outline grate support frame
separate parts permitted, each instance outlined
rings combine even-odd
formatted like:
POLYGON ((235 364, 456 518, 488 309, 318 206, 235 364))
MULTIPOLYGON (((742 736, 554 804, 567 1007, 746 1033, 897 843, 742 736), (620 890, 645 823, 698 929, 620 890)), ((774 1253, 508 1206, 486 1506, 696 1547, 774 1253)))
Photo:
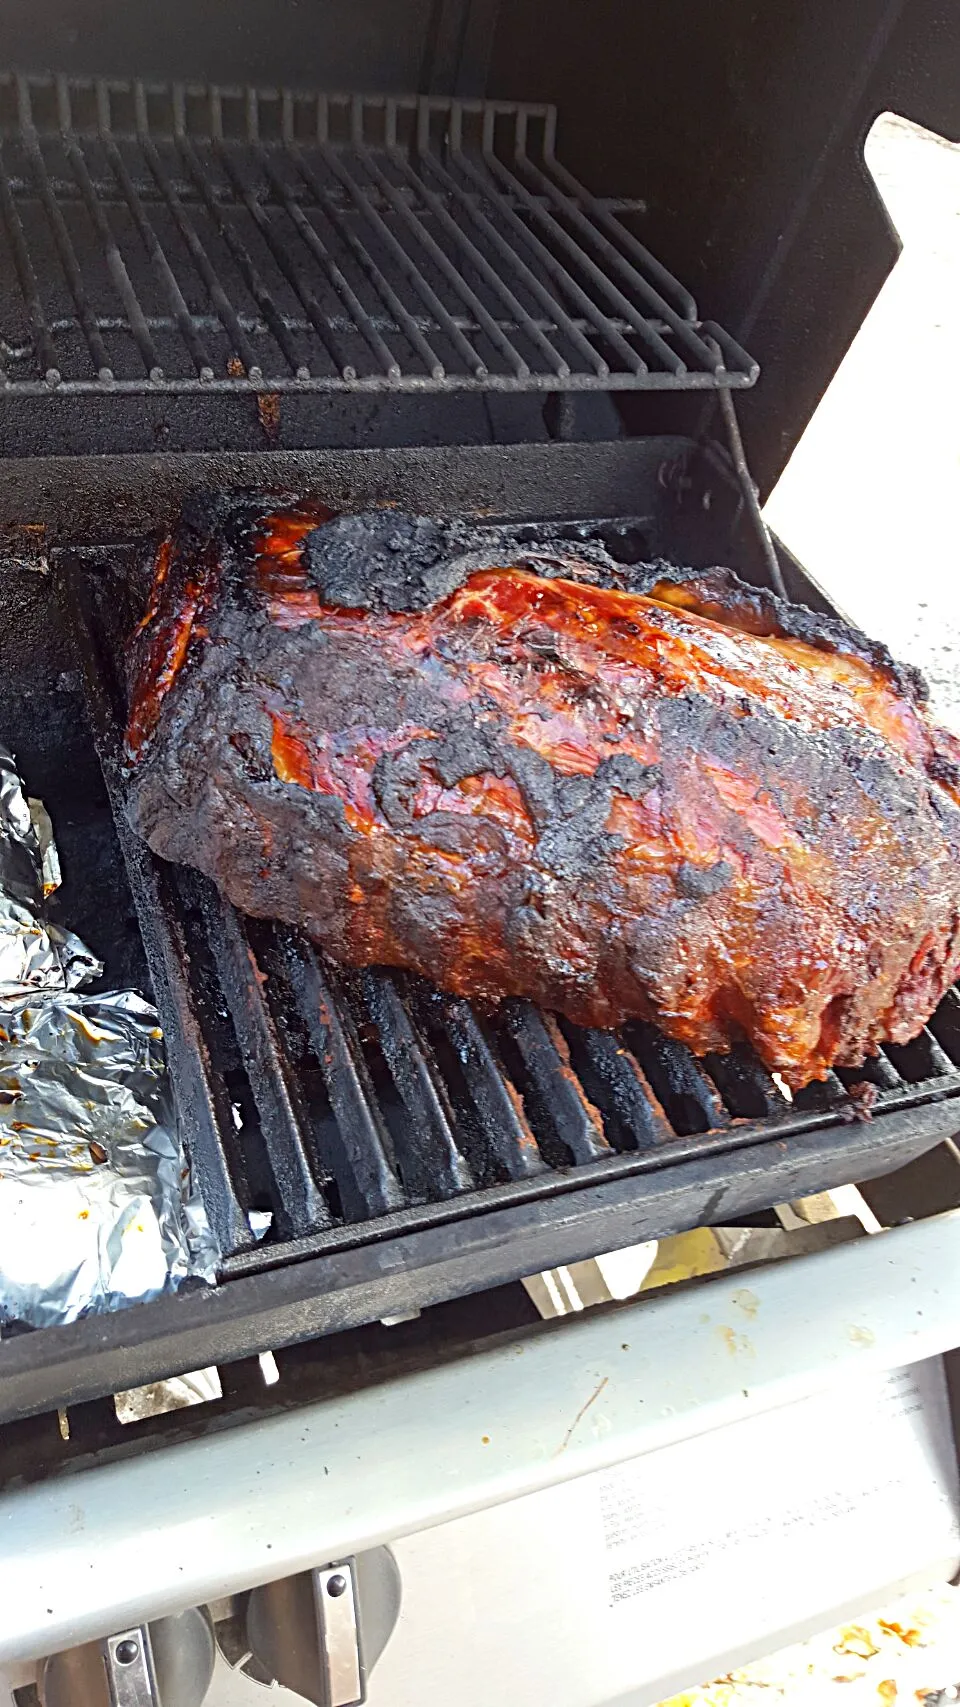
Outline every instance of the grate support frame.
POLYGON ((502 392, 685 391, 747 388, 757 380, 758 366, 725 330, 700 316, 693 298, 634 234, 643 204, 589 194, 556 157, 557 114, 553 106, 422 97, 392 97, 7 73, 0 76, 0 405, 4 396, 502 392))

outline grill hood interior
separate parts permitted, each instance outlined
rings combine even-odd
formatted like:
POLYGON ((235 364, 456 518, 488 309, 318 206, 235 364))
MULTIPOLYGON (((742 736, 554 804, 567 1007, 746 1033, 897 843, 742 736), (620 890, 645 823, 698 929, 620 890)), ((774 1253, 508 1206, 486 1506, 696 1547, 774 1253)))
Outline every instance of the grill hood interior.
MULTIPOLYGON (((5 10, 0 66, 24 71, 84 77, 138 78, 391 94, 428 94, 556 104, 560 158, 590 191, 632 205, 625 221, 760 364, 765 381, 741 407, 749 461, 763 493, 771 489, 896 257, 898 244, 863 162, 863 141, 876 115, 891 108, 953 139, 960 138, 960 98, 954 73, 960 41, 960 17, 940 0, 847 0, 840 5, 790 3, 758 12, 752 0, 687 0, 671 9, 621 0, 547 6, 540 0, 311 0, 238 0, 227 9, 210 0, 173 0, 161 10, 90 0, 71 5, 14 0, 5 10)), ((695 399, 619 396, 610 431, 691 430, 703 408, 695 399)), ((449 427, 421 414, 393 425, 396 443, 429 442, 430 433, 450 437, 449 427)), ((465 435, 478 430, 461 405, 465 435)), ((71 452, 85 448, 77 427, 71 452)), ((7 433, 5 453, 21 450, 7 433)), ((909 359, 907 334, 897 359, 909 359)))

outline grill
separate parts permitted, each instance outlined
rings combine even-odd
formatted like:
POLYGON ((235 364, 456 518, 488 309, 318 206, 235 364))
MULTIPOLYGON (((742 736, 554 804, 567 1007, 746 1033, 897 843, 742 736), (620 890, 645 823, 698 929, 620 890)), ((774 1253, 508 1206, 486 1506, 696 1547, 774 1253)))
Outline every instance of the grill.
MULTIPOLYGON (((650 1025, 631 1024, 618 1033, 584 1030, 522 1001, 506 1002, 491 1016, 402 973, 334 969, 302 935, 242 917, 197 873, 156 860, 127 826, 119 760, 124 702, 119 663, 134 609, 142 546, 91 547, 54 554, 80 646, 87 705, 163 1021, 177 1103, 203 1196, 225 1255, 215 1309, 188 1294, 139 1309, 138 1346, 131 1348, 121 1315, 99 1326, 95 1343, 80 1324, 59 1334, 59 1357, 38 1370, 27 1338, 6 1346, 6 1415, 61 1398, 82 1399, 183 1367, 185 1341, 196 1366, 387 1317, 685 1226, 732 1219, 804 1193, 895 1168, 954 1130, 960 1089, 960 995, 952 993, 914 1044, 888 1049, 861 1071, 836 1073, 789 1100, 750 1050, 700 1060, 650 1025)), ((551 532, 596 536, 623 554, 651 541, 651 517, 551 525, 551 532)), ((515 478, 523 492, 523 456, 515 455, 515 478)))
MULTIPOLYGON (((705 1293, 602 1307, 573 1323, 544 1322, 520 1279, 681 1231, 715 1225, 738 1259, 784 1247, 773 1207, 856 1180, 885 1225, 957 1200, 950 1140, 960 1127, 960 987, 948 994, 916 1041, 790 1097, 748 1048, 699 1059, 648 1023, 597 1032, 515 999, 489 1012, 402 972, 335 966, 298 930, 241 915, 198 872, 158 860, 129 827, 121 753, 126 642, 143 609, 154 546, 186 499, 247 489, 350 511, 382 506, 600 541, 617 561, 721 565, 826 614, 831 603, 764 527, 762 508, 894 261, 898 243, 863 167, 866 131, 887 108, 958 137, 960 13, 916 0, 871 6, 575 0, 206 0, 6 0, 0 90, 0 735, 55 827, 64 880, 48 908, 105 962, 101 988, 141 988, 160 1010, 178 1123, 223 1259, 215 1288, 193 1281, 148 1303, 37 1331, 4 1323, 0 1341, 0 1575, 5 1595, 0 1654, 28 1660, 88 1640, 149 1658, 138 1623, 336 1559, 358 1607, 368 1667, 375 1658, 363 1565, 377 1543, 787 1399, 833 1378, 940 1350, 955 1325, 940 1270, 951 1223, 920 1225, 781 1266, 779 1275, 707 1278, 705 1293), (221 1397, 155 1416, 141 1387, 215 1365, 221 1397), (395 1498, 357 1500, 357 1476, 400 1455, 395 1498)), ((309 1663, 313 1694, 344 1628, 309 1600, 307 1623, 278 1625, 279 1646, 309 1663)), ((432 1579, 405 1577, 406 1653, 420 1653, 416 1606, 437 1605, 432 1579)), ((217 1634, 238 1661, 255 1631, 238 1599, 217 1634)), ((888 350, 890 371, 909 365, 916 339, 888 350)), ((16 1701, 40 1698, 18 1671, 16 1701)))
POLYGON ((590 391, 743 387, 755 382, 758 366, 719 325, 700 320, 694 300, 630 230, 642 202, 591 196, 555 157, 556 110, 548 105, 327 95, 275 89, 22 76, 0 78, 0 200, 6 251, 0 255, 5 331, 0 396, 99 393, 406 391, 590 391))
MULTIPOLYGON (((342 509, 380 504, 600 532, 614 553, 737 567, 823 609, 826 602, 797 566, 750 531, 760 512, 746 457, 766 488, 788 456, 892 256, 857 170, 865 112, 903 104, 899 77, 920 60, 890 19, 878 33, 852 13, 824 75, 823 16, 806 11, 777 52, 751 13, 695 7, 683 32, 661 7, 561 7, 548 30, 533 0, 498 9, 484 0, 326 0, 312 9, 250 1, 104 9, 81 0, 67 25, 45 1, 14 2, 0 82, 0 416, 4 429, 0 725, 53 814, 64 859, 63 913, 104 955, 115 983, 153 982, 192 1164, 224 1252, 221 1284, 71 1327, 4 1339, 0 1419, 85 1401, 160 1377, 394 1316, 669 1231, 743 1216, 802 1193, 892 1170, 954 1130, 960 1105, 960 997, 949 997, 916 1043, 789 1100, 749 1052, 698 1060, 648 1025, 590 1033, 518 1001, 488 1015, 401 974, 335 970, 297 933, 239 917, 196 873, 158 863, 127 827, 119 759, 122 643, 138 612, 139 539, 191 492, 246 485, 311 495, 342 509), (726 425, 733 461, 713 442, 718 419, 726 425), (732 410, 742 392, 746 453, 732 410), (103 800, 86 716, 107 786, 103 800)), ((957 105, 948 48, 921 59, 948 112, 957 105)))

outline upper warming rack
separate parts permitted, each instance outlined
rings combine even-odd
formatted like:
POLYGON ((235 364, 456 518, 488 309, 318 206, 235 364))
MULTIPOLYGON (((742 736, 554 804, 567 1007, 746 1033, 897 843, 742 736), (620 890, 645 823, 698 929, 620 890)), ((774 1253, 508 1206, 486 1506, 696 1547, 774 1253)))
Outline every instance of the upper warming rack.
POLYGON ((628 229, 643 204, 591 196, 554 157, 556 111, 552 106, 357 96, 11 75, 0 77, 0 392, 92 392, 557 391, 744 387, 757 378, 756 364, 720 326, 700 319, 695 301, 628 229))

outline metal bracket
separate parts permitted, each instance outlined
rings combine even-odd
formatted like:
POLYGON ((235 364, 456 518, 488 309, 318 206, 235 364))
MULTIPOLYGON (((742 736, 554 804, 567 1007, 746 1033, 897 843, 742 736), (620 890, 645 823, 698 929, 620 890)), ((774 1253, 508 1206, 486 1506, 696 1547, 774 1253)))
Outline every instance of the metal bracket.
POLYGON ((161 1707, 161 1703, 148 1625, 144 1624, 108 1637, 100 1645, 110 1693, 111 1707, 161 1707))
POLYGON ((366 1682, 360 1645, 354 1561, 346 1562, 313 1570, 312 1577, 322 1677, 324 1707, 357 1707, 366 1699, 366 1682))

